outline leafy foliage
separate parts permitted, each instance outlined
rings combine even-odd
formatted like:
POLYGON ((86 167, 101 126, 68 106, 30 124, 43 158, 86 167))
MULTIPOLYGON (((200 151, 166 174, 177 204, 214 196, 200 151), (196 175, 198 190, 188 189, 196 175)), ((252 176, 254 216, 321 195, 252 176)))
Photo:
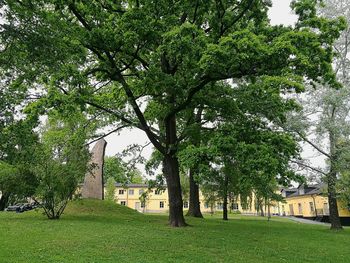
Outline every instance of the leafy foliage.
POLYGON ((87 163, 89 159, 88 149, 85 145, 86 136, 85 131, 81 125, 82 116, 73 116, 68 120, 62 120, 57 116, 50 116, 48 123, 43 134, 41 144, 37 146, 35 156, 35 164, 32 170, 39 182, 36 192, 36 197, 42 202, 42 206, 46 214, 49 219, 59 219, 65 208, 68 201, 77 189, 78 184, 89 170, 87 163))
POLYGON ((109 201, 118 201, 116 200, 115 191, 116 187, 115 186, 115 182, 113 178, 111 177, 107 179, 106 188, 106 190, 105 199, 109 201))
POLYGON ((144 180, 140 171, 135 167, 128 167, 127 163, 122 160, 121 158, 114 156, 110 157, 106 157, 105 159, 104 168, 104 181, 107 182, 111 177, 115 182, 119 183, 124 184, 124 185, 130 183, 143 183, 144 180))

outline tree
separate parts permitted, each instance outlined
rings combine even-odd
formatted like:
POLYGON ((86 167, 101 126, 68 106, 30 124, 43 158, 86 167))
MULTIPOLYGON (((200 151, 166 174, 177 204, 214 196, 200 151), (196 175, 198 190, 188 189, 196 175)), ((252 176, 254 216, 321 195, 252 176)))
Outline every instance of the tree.
MULTIPOLYGON (((199 191, 199 185, 196 179, 199 175, 199 168, 198 164, 193 164, 189 169, 189 174, 188 178, 189 182, 189 207, 187 215, 188 216, 203 218, 200 208, 199 191)), ((194 113, 194 117, 192 117, 194 120, 194 126, 192 132, 189 136, 189 140, 190 144, 196 147, 199 147, 201 143, 201 131, 203 108, 201 107, 194 113)))
POLYGON ((113 178, 111 177, 109 178, 108 179, 106 185, 106 194, 105 199, 109 201, 116 201, 115 190, 116 186, 115 188, 115 182, 113 178))
POLYGON ((206 203, 210 208, 210 212, 213 216, 214 212, 214 209, 216 202, 220 200, 219 195, 218 197, 217 191, 218 187, 214 184, 208 183, 206 182, 201 185, 201 187, 203 196, 206 203))
POLYGON ((323 80, 329 83, 335 83, 331 67, 331 51, 329 47, 337 36, 339 29, 343 24, 340 20, 320 20, 316 17, 314 1, 300 0, 294 5, 300 20, 296 28, 269 25, 267 11, 271 2, 250 0, 240 1, 167 1, 62 1, 54 0, 26 1, 4 0, 1 9, 5 19, 2 26, 1 43, 5 48, 2 53, 1 64, 4 70, 18 77, 22 86, 35 87, 34 83, 39 85, 46 99, 53 103, 58 98, 52 94, 61 93, 80 105, 84 109, 106 119, 113 132, 125 127, 135 127, 144 131, 155 148, 161 153, 163 160, 163 171, 166 178, 169 196, 169 224, 175 227, 186 225, 182 209, 183 205, 180 185, 178 152, 188 125, 188 120, 196 106, 195 99, 198 94, 209 90, 218 83, 231 79, 239 79, 251 83, 257 82, 264 76, 279 77, 278 86, 288 81, 292 87, 298 87, 306 80, 323 80))
POLYGON ((122 160, 114 156, 111 157, 107 156, 106 158, 105 156, 104 169, 104 183, 108 182, 109 179, 113 179, 114 181, 119 183, 126 184, 128 180, 128 179, 126 175, 126 169, 124 165, 123 164, 122 160))
POLYGON ((59 219, 63 212, 69 200, 73 195, 77 188, 78 184, 89 170, 88 164, 89 156, 87 146, 85 145, 86 139, 86 131, 81 124, 83 119, 81 115, 73 115, 63 120, 59 118, 60 116, 52 112, 49 116, 48 123, 42 136, 41 144, 37 146, 34 158, 36 163, 31 169, 39 182, 36 191, 35 197, 40 200, 45 213, 49 219, 59 219))
POLYGON ((141 205, 141 206, 143 209, 143 213, 144 213, 148 202, 150 198, 150 195, 151 189, 149 188, 141 194, 139 198, 141 205))
POLYGON ((180 179, 182 192, 183 202, 188 202, 188 201, 190 197, 190 185, 189 176, 184 172, 186 171, 180 171, 180 179))
MULTIPOLYGON (((290 116, 289 125, 285 126, 286 129, 295 132, 301 141, 308 145, 317 153, 324 158, 325 167, 315 167, 307 160, 295 161, 296 164, 306 169, 312 170, 327 183, 331 228, 337 230, 342 229, 338 211, 336 187, 340 173, 344 168, 344 158, 349 149, 344 142, 347 141, 350 134, 349 118, 350 106, 349 102, 350 94, 349 69, 350 71, 349 51, 350 43, 348 37, 350 31, 348 28, 340 34, 340 38, 331 46, 336 54, 333 63, 338 81, 342 84, 342 88, 335 89, 327 85, 309 85, 303 97, 299 97, 299 102, 303 106, 303 110, 295 113, 290 116)), ((326 18, 331 18, 342 14, 348 24, 350 21, 350 5, 344 1, 331 1, 325 0, 323 6, 318 6, 318 12, 326 18)))
MULTIPOLYGON (((36 121, 32 119, 24 120, 20 118, 16 119, 16 116, 11 116, 9 108, 5 108, 0 109, 5 114, 0 116, 0 161, 1 165, 0 172, 0 190, 2 194, 0 198, 0 211, 5 209, 10 203, 15 203, 33 195, 34 194, 37 182, 29 167, 34 163, 32 158, 35 147, 38 141, 38 135, 33 131, 36 121)), ((5 97, 7 100, 7 107, 15 107, 20 108, 20 105, 15 105, 23 100, 11 103, 11 98, 5 97)))
POLYGON ((34 196, 38 182, 35 176, 26 165, 11 165, 4 162, 0 161, 0 189, 1 193, 0 204, 0 211, 4 210, 9 204, 14 203, 25 200, 26 198, 34 196))
POLYGON ((342 174, 337 189, 340 195, 340 199, 344 202, 341 202, 349 208, 350 208, 350 176, 348 171, 343 173, 342 174))
POLYGON ((5 209, 9 199, 10 195, 10 188, 9 179, 15 177, 16 174, 18 174, 18 170, 14 167, 6 163, 2 162, 0 162, 0 187, 1 191, 0 206, 0 211, 4 210, 5 209))
POLYGON ((116 182, 123 184, 134 183, 142 183, 144 179, 143 178, 141 172, 135 167, 128 167, 127 163, 126 163, 120 158, 116 156, 109 156, 105 158, 104 171, 104 181, 107 182, 111 177, 116 182))

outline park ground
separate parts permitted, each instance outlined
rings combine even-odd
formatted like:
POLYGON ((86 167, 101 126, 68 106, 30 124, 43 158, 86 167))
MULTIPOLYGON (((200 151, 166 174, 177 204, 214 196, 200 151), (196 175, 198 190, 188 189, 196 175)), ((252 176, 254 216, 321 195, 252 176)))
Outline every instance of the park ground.
POLYGON ((190 227, 176 229, 167 226, 167 215, 144 215, 125 207, 106 201, 85 200, 71 202, 60 220, 48 220, 43 216, 41 211, 33 211, 20 214, 5 212, 0 212, 0 262, 137 262, 272 262, 350 262, 350 228, 337 232, 330 231, 328 226, 302 224, 281 218, 274 218, 269 222, 264 218, 236 215, 232 215, 230 220, 225 222, 216 216, 208 216, 204 219, 197 219, 187 218, 190 227))

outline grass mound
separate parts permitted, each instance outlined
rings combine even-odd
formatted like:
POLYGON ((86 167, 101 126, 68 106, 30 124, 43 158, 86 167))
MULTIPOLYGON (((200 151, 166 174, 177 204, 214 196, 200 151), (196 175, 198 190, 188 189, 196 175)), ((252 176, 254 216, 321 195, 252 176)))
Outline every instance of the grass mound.
POLYGON ((73 217, 71 216, 87 217, 85 216, 102 217, 115 218, 128 219, 126 218, 134 219, 143 217, 144 215, 128 207, 117 204, 115 202, 109 201, 104 200, 104 201, 93 199, 83 199, 81 200, 72 201, 68 204, 62 217, 68 216, 73 217))

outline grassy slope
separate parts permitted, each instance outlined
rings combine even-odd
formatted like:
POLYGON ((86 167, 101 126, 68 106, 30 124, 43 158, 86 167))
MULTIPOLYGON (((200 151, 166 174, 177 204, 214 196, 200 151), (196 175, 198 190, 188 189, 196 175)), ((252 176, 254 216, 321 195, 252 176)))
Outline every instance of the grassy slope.
POLYGON ((235 216, 232 220, 225 222, 217 218, 197 219, 188 219, 191 227, 179 229, 173 229, 167 226, 167 217, 163 215, 143 215, 125 207, 106 202, 87 200, 71 203, 67 209, 61 220, 53 221, 48 220, 38 212, 29 212, 21 214, 7 213, 0 213, 0 262, 117 262, 121 261, 130 262, 304 262, 350 262, 350 229, 337 233, 330 232, 326 226, 304 225, 279 219, 275 219, 270 222, 254 217, 245 217, 235 216))

